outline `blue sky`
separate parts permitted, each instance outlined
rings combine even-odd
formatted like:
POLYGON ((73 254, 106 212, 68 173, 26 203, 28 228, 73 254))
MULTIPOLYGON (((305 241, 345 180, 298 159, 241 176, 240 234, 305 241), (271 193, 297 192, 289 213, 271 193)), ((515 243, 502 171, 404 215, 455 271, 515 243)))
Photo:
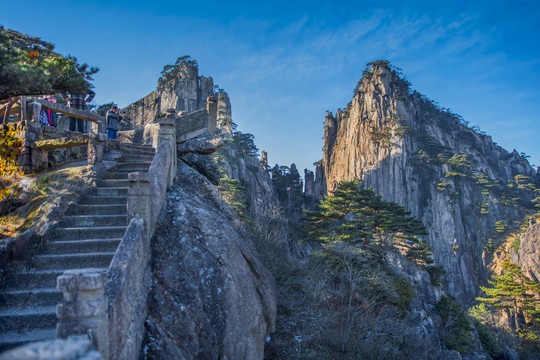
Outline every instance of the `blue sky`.
POLYGON ((94 81, 97 103, 114 101, 124 106, 143 97, 154 89, 163 66, 174 62, 177 57, 188 54, 198 61, 201 75, 210 76, 230 94, 234 119, 241 131, 253 133, 258 147, 268 151, 270 164, 288 165, 294 161, 301 170, 322 157, 323 122, 326 110, 335 111, 346 106, 366 64, 377 59, 387 59, 402 69, 413 88, 462 116, 473 125, 478 125, 500 145, 510 151, 514 148, 529 155, 531 164, 540 165, 540 10, 540 0, 492 1, 308 1, 237 2, 229 1, 114 1, 60 1, 51 2, 35 1, 6 1, 0 14, 0 24, 54 43, 59 53, 77 56, 80 61, 101 68, 94 81))

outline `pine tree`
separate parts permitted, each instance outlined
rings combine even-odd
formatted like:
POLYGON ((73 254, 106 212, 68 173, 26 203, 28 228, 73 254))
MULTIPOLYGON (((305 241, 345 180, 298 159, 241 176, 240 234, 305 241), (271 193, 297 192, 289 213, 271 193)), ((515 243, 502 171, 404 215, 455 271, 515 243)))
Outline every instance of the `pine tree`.
POLYGON ((71 56, 63 56, 54 52, 54 45, 42 40, 38 37, 32 37, 0 26, 0 101, 22 95, 34 95, 51 94, 67 92, 76 93, 85 93, 93 86, 88 82, 92 80, 92 76, 99 70, 95 67, 91 67, 86 64, 78 64, 77 59, 71 56))
POLYGON ((486 293, 487 297, 480 297, 476 299, 491 305, 496 309, 507 311, 517 332, 521 329, 520 322, 520 318, 524 317, 530 321, 538 318, 539 305, 539 300, 536 298, 540 289, 540 284, 536 283, 528 278, 518 266, 506 260, 502 265, 503 269, 503 273, 499 276, 495 276, 493 281, 487 281, 493 286, 492 288, 480 287, 486 293))
POLYGON ((357 180, 352 181, 339 183, 330 196, 326 196, 318 205, 316 210, 307 212, 307 231, 311 238, 323 243, 330 243, 343 242, 361 244, 374 253, 383 253, 389 250, 401 248, 408 251, 407 256, 423 264, 431 264, 430 250, 428 245, 416 236, 428 234, 421 221, 415 218, 404 208, 396 203, 385 201, 371 189, 366 188, 357 180))

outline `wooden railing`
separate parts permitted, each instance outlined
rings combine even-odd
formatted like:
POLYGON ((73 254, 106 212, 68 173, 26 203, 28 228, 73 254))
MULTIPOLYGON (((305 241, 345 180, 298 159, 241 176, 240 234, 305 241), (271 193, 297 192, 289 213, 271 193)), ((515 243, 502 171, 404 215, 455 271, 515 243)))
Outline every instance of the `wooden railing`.
MULTIPOLYGON (((93 122, 98 122, 104 123, 105 119, 104 117, 94 113, 88 111, 77 109, 56 103, 50 102, 45 100, 37 99, 33 101, 33 108, 39 103, 41 107, 55 112, 85 120, 93 122)), ((33 113, 36 120, 36 113, 34 111, 33 113)), ((38 111, 37 115, 39 115, 38 111)))

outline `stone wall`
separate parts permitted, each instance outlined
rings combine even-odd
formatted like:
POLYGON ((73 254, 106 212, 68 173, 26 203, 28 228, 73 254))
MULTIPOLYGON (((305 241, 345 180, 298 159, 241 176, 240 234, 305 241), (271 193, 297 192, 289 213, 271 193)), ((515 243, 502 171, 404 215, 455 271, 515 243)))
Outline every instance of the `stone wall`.
POLYGON ((189 114, 178 117, 176 121, 177 137, 177 142, 180 143, 197 136, 201 135, 205 133, 208 126, 208 114, 207 110, 199 110, 189 114))

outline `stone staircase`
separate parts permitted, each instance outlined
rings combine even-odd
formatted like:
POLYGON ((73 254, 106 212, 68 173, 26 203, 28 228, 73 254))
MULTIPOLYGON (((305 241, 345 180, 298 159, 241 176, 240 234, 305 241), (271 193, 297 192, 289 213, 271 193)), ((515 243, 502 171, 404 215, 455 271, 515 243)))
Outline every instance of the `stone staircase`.
POLYGON ((34 257, 30 268, 17 271, 9 277, 0 292, 0 352, 29 342, 56 338, 56 305, 62 301, 62 293, 56 290, 56 278, 68 269, 87 268, 107 268, 110 263, 127 227, 127 207, 128 173, 136 171, 147 171, 153 158, 154 149, 148 146, 120 143, 120 150, 124 153, 118 164, 107 171, 95 188, 89 189, 80 198, 78 203, 69 209, 64 217, 52 233, 45 252, 34 257))

